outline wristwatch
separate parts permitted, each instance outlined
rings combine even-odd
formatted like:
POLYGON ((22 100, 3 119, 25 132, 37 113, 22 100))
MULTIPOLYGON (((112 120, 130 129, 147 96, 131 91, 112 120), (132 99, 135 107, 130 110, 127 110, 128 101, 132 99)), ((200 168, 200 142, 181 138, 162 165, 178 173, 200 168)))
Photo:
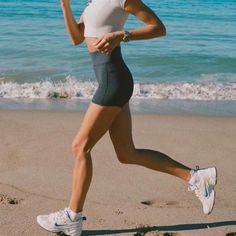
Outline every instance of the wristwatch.
POLYGON ((122 39, 123 42, 129 42, 131 39, 131 33, 128 31, 124 31, 124 37, 122 39))

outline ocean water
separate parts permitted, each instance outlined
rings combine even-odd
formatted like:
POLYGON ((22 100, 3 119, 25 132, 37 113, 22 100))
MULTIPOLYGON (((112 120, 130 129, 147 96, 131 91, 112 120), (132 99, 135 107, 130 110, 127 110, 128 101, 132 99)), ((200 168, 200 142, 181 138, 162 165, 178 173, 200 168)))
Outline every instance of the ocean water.
MULTIPOLYGON (((135 87, 132 99, 133 110, 148 111, 176 111, 180 113, 188 112, 192 113, 197 112, 211 114, 236 115, 236 0, 194 0, 190 1, 170 0, 144 0, 143 2, 148 6, 161 18, 167 29, 167 36, 159 38, 139 41, 132 41, 126 44, 122 43, 122 54, 133 75, 135 82, 135 87)), ((66 32, 59 0, 42 1, 28 0, 0 0, 0 108, 13 109, 52 109, 56 108, 76 110, 86 108, 83 104, 91 98, 97 85, 89 54, 85 43, 75 46, 71 44, 66 32)), ((77 1, 71 0, 72 8, 77 20, 88 2, 85 0, 77 1)), ((128 20, 125 25, 125 29, 131 29, 143 26, 143 23, 130 14, 128 20)))

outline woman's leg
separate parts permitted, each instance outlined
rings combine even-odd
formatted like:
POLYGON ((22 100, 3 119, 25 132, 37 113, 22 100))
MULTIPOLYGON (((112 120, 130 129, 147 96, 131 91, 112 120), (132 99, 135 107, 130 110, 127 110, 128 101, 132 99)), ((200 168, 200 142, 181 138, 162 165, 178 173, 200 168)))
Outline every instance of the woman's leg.
POLYGON ((214 187, 217 182, 217 171, 215 167, 200 169, 196 170, 191 173, 190 172, 191 169, 176 161, 172 159, 165 154, 158 151, 151 150, 145 149, 136 149, 133 142, 132 137, 132 126, 130 113, 129 108, 128 103, 117 116, 109 129, 110 136, 112 140, 118 159, 123 163, 140 165, 152 169, 173 175, 182 179, 190 183, 189 189, 195 192, 196 195, 202 203, 203 209, 204 214, 210 214, 213 210, 215 199, 215 192, 214 187))
POLYGON ((108 130, 114 119, 121 110, 121 108, 117 107, 101 106, 94 103, 91 103, 86 113, 83 121, 79 131, 75 137, 72 144, 72 150, 75 160, 73 175, 72 192, 69 206, 72 211, 77 212, 82 211, 85 199, 91 182, 92 176, 92 161, 90 152, 92 148, 96 143, 106 132, 108 130))
POLYGON ((178 177, 188 182, 191 176, 190 171, 191 169, 176 161, 171 158, 165 154, 158 151, 151 150, 145 149, 136 149, 133 142, 132 135, 132 125, 130 112, 129 108, 129 104, 127 103, 122 110, 117 116, 109 129, 110 136, 112 141, 118 158, 120 162, 130 164, 135 164, 144 166, 151 169, 167 173, 178 177))

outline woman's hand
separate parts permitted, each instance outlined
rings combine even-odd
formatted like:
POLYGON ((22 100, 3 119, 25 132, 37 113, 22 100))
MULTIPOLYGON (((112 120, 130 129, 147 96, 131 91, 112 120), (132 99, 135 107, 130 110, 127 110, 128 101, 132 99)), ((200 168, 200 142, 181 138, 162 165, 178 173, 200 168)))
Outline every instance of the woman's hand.
POLYGON ((70 4, 70 0, 61 0, 61 5, 63 6, 67 4, 67 5, 70 4))
POLYGON ((116 32, 111 32, 106 34, 100 38, 94 43, 94 47, 99 51, 106 54, 110 54, 115 47, 119 45, 122 40, 123 36, 124 36, 124 32, 122 31, 114 31, 116 32))
POLYGON ((84 40, 84 24, 82 18, 83 18, 81 15, 79 22, 77 23, 73 15, 73 13, 70 4, 70 0, 61 0, 61 4, 64 20, 67 32, 74 46, 82 43, 84 40))

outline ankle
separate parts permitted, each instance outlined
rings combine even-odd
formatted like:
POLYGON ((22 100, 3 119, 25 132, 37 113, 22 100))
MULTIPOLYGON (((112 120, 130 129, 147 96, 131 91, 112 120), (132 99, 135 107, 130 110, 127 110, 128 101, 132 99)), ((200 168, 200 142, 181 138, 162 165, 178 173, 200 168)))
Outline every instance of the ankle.
POLYGON ((83 217, 82 210, 77 212, 76 212, 71 209, 70 208, 69 206, 67 209, 69 216, 72 221, 76 221, 83 217))
POLYGON ((195 185, 197 181, 197 170, 195 169, 191 169, 190 172, 190 180, 189 178, 188 182, 190 185, 195 185))

